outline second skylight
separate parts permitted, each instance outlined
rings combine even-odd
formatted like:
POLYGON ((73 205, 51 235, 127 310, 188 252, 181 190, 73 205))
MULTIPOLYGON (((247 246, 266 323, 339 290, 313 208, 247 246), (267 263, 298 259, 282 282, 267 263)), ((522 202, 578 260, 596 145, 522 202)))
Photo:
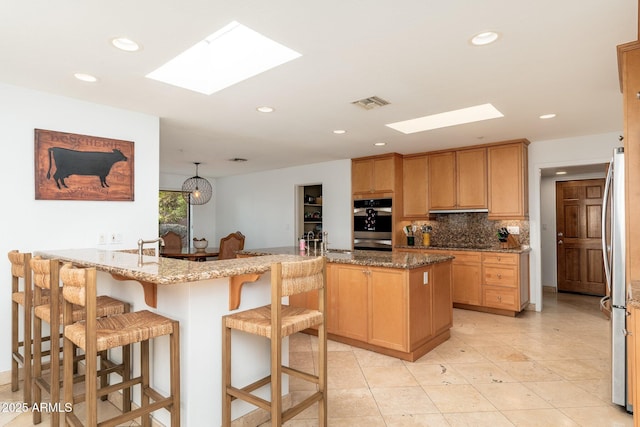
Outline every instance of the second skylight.
POLYGON ((301 54, 268 38, 238 22, 234 21, 190 48, 146 76, 146 77, 197 92, 209 95, 275 67, 300 57, 301 54))
POLYGON ((442 128, 457 125, 469 123, 496 118, 504 117, 505 116, 492 105, 488 103, 475 106, 417 118, 404 121, 387 124, 387 126, 400 132, 407 134, 442 128))

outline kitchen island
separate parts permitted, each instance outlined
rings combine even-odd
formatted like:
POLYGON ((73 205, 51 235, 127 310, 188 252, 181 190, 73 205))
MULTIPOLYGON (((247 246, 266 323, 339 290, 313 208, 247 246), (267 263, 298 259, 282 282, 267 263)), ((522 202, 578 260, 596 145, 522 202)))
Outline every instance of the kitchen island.
MULTIPOLYGON (((132 310, 150 309, 179 321, 181 341, 181 425, 220 425, 221 390, 222 316, 232 311, 233 307, 243 310, 270 303, 270 269, 273 262, 300 260, 298 255, 278 255, 255 258, 199 262, 144 255, 140 263, 136 251, 109 251, 93 249, 35 251, 35 255, 71 262, 80 267, 95 267, 98 272, 98 292, 132 303, 132 310)), ((237 384, 248 383, 270 373, 270 349, 268 340, 239 334, 233 337, 234 361, 232 374, 237 384)), ((152 380, 156 389, 165 394, 169 394, 168 363, 168 341, 161 338, 152 344, 152 380)), ((253 411, 255 407, 239 401, 233 403, 232 415, 234 419, 253 411)), ((168 412, 160 411, 153 414, 163 425, 169 425, 168 412)), ((269 388, 262 390, 261 397, 269 398, 269 388)), ((283 384, 283 394, 288 393, 288 382, 283 384)), ((134 357, 135 369, 139 369, 139 358, 134 357)), ((139 402, 139 395, 134 395, 134 401, 139 402)), ((285 363, 289 355, 285 352, 285 363)))
MULTIPOLYGON (((328 316, 327 323, 328 337, 333 340, 410 361, 416 360, 449 338, 452 324, 452 299, 451 256, 399 251, 388 252, 378 251, 363 251, 331 250, 326 254, 327 260, 328 316)), ((240 251, 240 256, 253 256, 257 257, 279 254, 306 254, 295 247, 278 247, 240 251)), ((308 293, 290 298, 290 304, 311 308, 317 308, 317 293, 308 293)))

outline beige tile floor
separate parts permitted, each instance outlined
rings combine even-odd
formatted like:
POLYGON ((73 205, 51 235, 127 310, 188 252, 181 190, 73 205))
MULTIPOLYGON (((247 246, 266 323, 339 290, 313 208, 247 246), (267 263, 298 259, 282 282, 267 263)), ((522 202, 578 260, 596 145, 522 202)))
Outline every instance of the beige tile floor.
MULTIPOLYGON (((535 426, 546 427, 575 426, 612 427, 633 426, 632 417, 622 409, 609 403, 610 385, 608 340, 608 323, 598 310, 598 298, 565 294, 544 293, 544 313, 526 312, 513 318, 455 309, 451 339, 414 363, 406 362, 334 342, 329 342, 329 383, 328 424, 333 427, 382 427, 535 426)), ((292 366, 311 369, 316 338, 297 333, 290 341, 290 358, 292 366)), ((18 427, 31 425, 31 414, 14 414, 0 413, 0 425, 18 427)), ((317 427, 315 408, 311 408, 284 425, 291 427, 317 427)), ((308 385, 293 379, 290 386, 294 399, 303 398, 309 389, 308 385)), ((9 385, 0 385, 0 402, 20 401, 20 393, 11 393, 9 385)), ((104 404, 105 410, 116 410, 111 408, 104 404)))
MULTIPOLYGON (((619 407, 610 403, 609 323, 599 311, 599 298, 566 294, 544 293, 544 313, 527 311, 514 318, 454 309, 454 323, 449 340, 415 362, 406 362, 334 342, 328 344, 329 426, 369 427, 466 426, 480 427, 517 426, 570 426, 617 427, 633 425, 632 416, 619 407)), ((316 337, 299 334, 290 339, 291 365, 309 368, 316 337)), ((317 426, 316 413, 314 408, 302 413, 285 425, 290 427, 317 426)), ((303 398, 309 387, 299 381, 292 380, 291 389, 295 400, 303 398)))

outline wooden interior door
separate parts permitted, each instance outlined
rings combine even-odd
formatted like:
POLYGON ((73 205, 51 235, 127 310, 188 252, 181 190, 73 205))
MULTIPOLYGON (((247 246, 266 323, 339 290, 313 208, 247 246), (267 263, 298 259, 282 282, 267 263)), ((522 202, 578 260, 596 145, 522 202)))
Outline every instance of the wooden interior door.
POLYGON ((557 281, 558 291, 573 292, 594 295, 604 296, 606 291, 601 237, 602 199, 604 191, 605 179, 592 179, 588 180, 569 181, 556 183, 557 264, 557 281))

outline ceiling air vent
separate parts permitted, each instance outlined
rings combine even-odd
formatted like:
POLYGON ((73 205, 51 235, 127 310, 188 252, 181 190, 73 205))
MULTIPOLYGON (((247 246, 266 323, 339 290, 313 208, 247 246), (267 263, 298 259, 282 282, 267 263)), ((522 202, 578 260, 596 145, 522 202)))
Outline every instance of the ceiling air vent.
POLYGON ((352 102, 352 104, 356 105, 368 110, 375 108, 384 106, 390 103, 382 98, 375 96, 370 97, 359 100, 352 102))

